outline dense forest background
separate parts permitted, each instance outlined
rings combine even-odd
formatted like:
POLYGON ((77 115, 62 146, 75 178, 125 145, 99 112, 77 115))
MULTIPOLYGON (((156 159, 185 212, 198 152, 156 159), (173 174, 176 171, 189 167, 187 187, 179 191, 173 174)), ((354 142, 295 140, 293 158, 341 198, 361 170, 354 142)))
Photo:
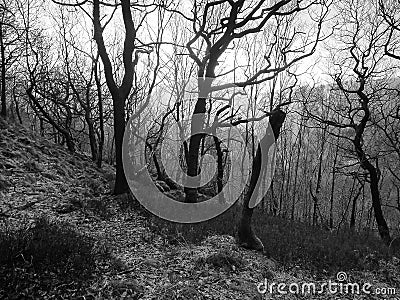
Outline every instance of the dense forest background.
MULTIPOLYGON (((223 218, 238 234, 239 245, 272 253, 276 244, 266 245, 265 233, 258 225, 267 220, 278 220, 279 228, 285 228, 283 221, 315 229, 307 233, 316 237, 342 232, 357 244, 360 236, 381 238, 381 248, 393 254, 400 250, 400 68, 400 5, 398 1, 364 0, 300 0, 246 1, 242 0, 192 1, 159 0, 154 1, 0 0, 0 86, 2 127, 19 126, 37 134, 37 138, 61 146, 62 156, 87 155, 91 161, 85 168, 111 173, 112 195, 127 195, 144 170, 149 173, 157 189, 172 199, 187 203, 197 203, 218 196, 222 203, 239 200, 235 207, 223 218), (221 192, 229 183, 242 188, 235 199, 221 192), (266 173, 268 152, 276 164, 270 177, 266 173), (249 206, 256 194, 262 201, 254 208, 249 206), (171 130, 177 128, 180 136, 176 141, 171 138, 171 130), (211 179, 207 184, 195 178, 197 174, 211 179), (246 177, 233 172, 237 167, 246 177), (196 187, 187 184, 192 179, 196 187), (255 235, 256 227, 261 239, 255 235)), ((8 147, 13 139, 5 133, 0 142, 4 159, 12 159, 16 156, 8 147)), ((14 168, 5 160, 0 165, 7 177, 14 168)), ((1 174, 0 190, 9 191, 8 179, 1 174)), ((283 254, 291 244, 290 237, 286 246, 282 246, 279 259, 293 260, 283 254)), ((104 194, 106 184, 96 187, 104 194)), ((175 224, 172 229, 179 232, 182 228, 175 224)), ((68 175, 75 180, 72 170, 68 175)), ((9 213, 2 210, 0 217, 9 213)), ((277 233, 270 229, 271 236, 277 233)))
MULTIPOLYGON (((70 150, 88 153, 99 167, 103 161, 117 165, 117 174, 121 167, 121 133, 126 122, 131 119, 133 145, 146 137, 157 148, 162 134, 174 119, 188 127, 195 108, 197 76, 202 72, 211 72, 219 83, 236 83, 235 89, 216 91, 207 105, 207 117, 209 124, 224 106, 228 122, 235 122, 245 137, 247 147, 254 157, 257 141, 267 124, 262 116, 280 103, 291 102, 285 109, 287 114, 277 146, 276 171, 271 186, 260 207, 271 214, 333 229, 349 227, 356 230, 377 228, 371 186, 376 185, 383 217, 393 232, 399 229, 400 197, 399 160, 400 155, 398 82, 398 6, 375 2, 343 1, 335 3, 326 1, 278 1, 269 9, 269 15, 256 4, 234 4, 228 1, 196 3, 155 2, 150 4, 106 2, 3 1, 1 5, 1 115, 27 125, 42 136, 64 145, 70 150), (229 35, 230 18, 235 18, 236 29, 229 35)), ((117 175, 116 194, 126 189, 124 175, 117 175)))

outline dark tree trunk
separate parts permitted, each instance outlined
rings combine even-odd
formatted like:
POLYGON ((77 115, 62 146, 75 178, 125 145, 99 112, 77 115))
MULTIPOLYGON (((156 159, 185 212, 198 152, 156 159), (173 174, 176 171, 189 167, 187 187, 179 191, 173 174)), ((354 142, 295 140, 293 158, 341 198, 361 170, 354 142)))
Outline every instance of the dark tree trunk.
POLYGON ((310 180, 310 190, 311 196, 313 200, 314 205, 313 208, 313 226, 319 225, 318 224, 318 214, 319 212, 321 218, 321 222, 323 222, 323 219, 321 214, 319 210, 320 194, 321 190, 322 174, 322 169, 323 155, 325 140, 325 131, 324 134, 322 141, 321 148, 321 153, 320 153, 318 166, 317 181, 315 193, 315 196, 312 192, 312 185, 310 180))
POLYGON ((100 169, 102 165, 103 156, 103 152, 105 136, 104 131, 104 121, 103 104, 102 97, 101 84, 98 72, 98 56, 97 56, 95 61, 94 70, 94 78, 96 83, 98 100, 99 118, 99 127, 100 133, 98 137, 98 146, 97 165, 100 169))
POLYGON ((253 208, 249 208, 249 203, 252 195, 256 190, 256 185, 261 172, 261 147, 259 143, 256 153, 252 166, 252 171, 250 181, 250 185, 245 195, 240 223, 239 228, 238 234, 239 244, 244 247, 256 250, 263 251, 264 247, 260 239, 256 235, 251 224, 252 217, 253 213, 253 208))
POLYGON ((216 149, 217 155, 217 191, 219 198, 220 202, 224 202, 224 196, 222 192, 223 188, 223 177, 224 173, 223 158, 223 153, 221 148, 221 144, 222 142, 216 135, 216 133, 214 133, 214 137, 213 137, 216 149))
POLYGON ((114 194, 121 194, 125 193, 129 191, 129 187, 126 178, 123 167, 122 152, 123 140, 125 128, 125 103, 124 99, 118 99, 117 101, 113 101, 114 113, 114 127, 115 147, 116 169, 116 176, 114 190, 114 194))
POLYGON ((352 206, 350 222, 350 229, 353 230, 355 229, 356 219, 356 215, 357 201, 360 195, 363 188, 363 185, 361 185, 356 195, 355 195, 353 199, 352 206))
MULTIPOLYGON (((381 200, 379 188, 379 174, 377 168, 370 163, 368 159, 365 158, 365 154, 361 154, 364 158, 362 163, 362 167, 368 171, 370 178, 370 189, 372 202, 372 206, 374 211, 375 219, 377 223, 379 235, 386 245, 390 245, 391 239, 390 232, 382 210, 381 204, 381 200)), ((362 153, 364 152, 359 152, 362 153)))
MULTIPOLYGON (((378 167, 373 165, 365 152, 363 139, 364 133, 371 116, 370 107, 369 109, 370 96, 364 92, 367 77, 362 72, 357 71, 357 67, 354 70, 358 77, 359 86, 357 90, 351 91, 347 90, 343 85, 339 77, 335 81, 343 92, 357 94, 360 105, 359 110, 365 114, 357 124, 352 124, 352 127, 355 131, 355 135, 352 140, 357 158, 360 164, 361 168, 368 172, 369 178, 369 183, 372 203, 372 207, 374 211, 375 219, 377 223, 379 233, 382 240, 386 245, 389 245, 391 241, 390 231, 382 211, 381 202, 381 197, 379 189, 380 171, 378 167)), ((360 63, 357 59, 357 65, 360 63)))
POLYGON ((117 86, 114 78, 114 74, 111 61, 108 55, 102 34, 103 30, 100 20, 100 0, 93 0, 93 13, 94 35, 100 56, 102 60, 104 67, 106 81, 113 100, 114 132, 115 146, 116 168, 116 175, 114 189, 114 194, 122 194, 128 192, 129 188, 123 168, 122 152, 125 127, 125 102, 131 90, 132 86, 134 71, 134 67, 137 61, 133 59, 133 54, 135 47, 136 30, 133 22, 130 4, 130 0, 121 0, 122 13, 125 30, 125 37, 123 51, 123 55, 124 73, 121 85, 117 86))
MULTIPOLYGON (((191 122, 191 135, 188 150, 188 154, 186 158, 188 181, 184 189, 185 191, 185 203, 197 203, 197 188, 200 184, 199 177, 196 181, 193 177, 199 175, 199 156, 200 144, 204 136, 202 132, 204 126, 206 110, 206 100, 209 95, 212 83, 215 77, 215 69, 218 63, 216 59, 222 54, 224 46, 220 49, 216 50, 210 50, 210 57, 206 71, 202 66, 198 72, 198 84, 199 96, 194 109, 191 122)), ((230 41, 228 36, 224 42, 227 46, 230 41)))
POLYGON ((380 194, 379 187, 380 173, 379 168, 374 166, 370 161, 366 155, 363 148, 363 143, 362 139, 367 123, 370 118, 370 112, 368 104, 369 102, 368 96, 363 92, 365 81, 361 80, 361 86, 357 93, 361 100, 362 109, 364 112, 364 116, 360 122, 355 128, 356 133, 353 142, 357 156, 360 162, 361 167, 368 172, 370 179, 370 188, 372 203, 372 205, 380 236, 386 245, 390 245, 391 239, 390 232, 386 221, 382 211, 380 194))
MULTIPOLYGON (((96 135, 94 127, 94 124, 91 113, 90 92, 90 88, 94 71, 92 68, 92 70, 91 77, 88 85, 86 88, 86 96, 85 94, 86 100, 86 104, 84 105, 85 115, 85 119, 88 126, 88 133, 91 152, 91 157, 93 162, 96 162, 98 158, 98 149, 96 135)), ((73 89, 75 88, 73 85, 73 89)))
POLYGON ((1 64, 1 112, 0 114, 4 117, 8 116, 7 115, 6 98, 6 63, 5 50, 4 41, 3 30, 1 22, 0 23, 0 44, 1 64))
MULTIPOLYGON (((39 101, 35 96, 33 93, 35 82, 31 80, 30 86, 26 91, 29 98, 33 103, 33 104, 44 117, 49 124, 51 124, 56 132, 61 134, 65 141, 67 145, 67 147, 70 152, 74 152, 75 150, 75 143, 73 138, 69 130, 68 129, 69 127, 66 128, 59 125, 49 114, 44 108, 39 101)), ((43 118, 41 116, 40 118, 40 126, 41 134, 45 135, 44 134, 43 118)), ((70 126, 71 123, 68 121, 66 121, 66 126, 70 126)))
POLYGON ((338 136, 336 143, 337 141, 337 144, 334 158, 332 170, 332 183, 330 195, 330 208, 329 221, 329 225, 330 229, 333 229, 334 224, 333 219, 333 213, 334 201, 334 197, 336 178, 336 169, 338 157, 339 145, 339 138, 338 136))
POLYGON ((285 119, 286 115, 281 109, 275 109, 270 117, 269 121, 274 135, 274 139, 267 133, 261 140, 258 145, 255 157, 252 164, 252 170, 249 187, 245 195, 244 200, 241 219, 238 230, 238 243, 243 247, 260 251, 264 251, 264 246, 260 239, 256 236, 251 223, 254 207, 250 208, 249 206, 252 195, 258 192, 259 187, 257 183, 259 178, 265 170, 266 165, 264 163, 266 158, 261 155, 267 156, 269 149, 273 144, 273 143, 279 136, 281 127, 285 119))
POLYGON ((97 142, 95 134, 94 126, 90 116, 87 116, 86 119, 88 126, 89 141, 90 143, 91 155, 92 161, 96 162, 98 158, 98 149, 97 142))
POLYGON ((271 208, 270 210, 273 216, 277 216, 279 204, 276 198, 274 191, 274 179, 272 179, 270 188, 271 192, 271 208))
POLYGON ((17 115, 19 123, 22 125, 23 123, 20 112, 20 109, 19 104, 17 98, 15 88, 16 90, 15 80, 14 78, 13 96, 13 100, 15 105, 16 116, 17 115))
POLYGON ((67 147, 67 148, 70 152, 74 152, 75 150, 75 144, 70 134, 65 134, 64 136, 67 147))
POLYGON ((160 164, 159 165, 157 157, 155 153, 154 152, 152 156, 154 164, 156 169, 157 175, 157 180, 164 180, 164 174, 161 169, 160 164))
POLYGON ((186 159, 187 165, 187 174, 189 178, 189 186, 185 186, 185 203, 197 203, 197 188, 196 188, 199 184, 198 180, 195 180, 190 178, 198 175, 199 164, 199 154, 200 144, 202 139, 204 135, 199 133, 203 130, 205 113, 206 111, 206 98, 198 98, 192 117, 191 128, 192 136, 191 134, 189 145, 188 155, 186 159))

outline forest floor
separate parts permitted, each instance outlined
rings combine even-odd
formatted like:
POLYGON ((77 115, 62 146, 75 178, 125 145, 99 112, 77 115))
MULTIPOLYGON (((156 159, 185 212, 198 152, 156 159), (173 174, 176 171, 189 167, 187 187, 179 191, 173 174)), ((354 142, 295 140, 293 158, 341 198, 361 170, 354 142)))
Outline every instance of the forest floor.
POLYGON ((373 270, 355 270, 347 273, 349 283, 370 283, 373 288, 397 288, 397 295, 355 295, 343 293, 288 294, 270 293, 260 294, 256 286, 264 281, 289 284, 315 283, 317 287, 329 280, 338 281, 334 274, 321 270, 317 275, 297 264, 285 265, 261 253, 243 249, 237 246, 233 236, 212 234, 195 243, 187 240, 179 231, 180 225, 175 225, 174 232, 166 232, 155 217, 145 212, 131 195, 114 196, 109 193, 113 177, 113 168, 106 165, 99 170, 86 155, 71 154, 61 146, 36 136, 24 127, 0 121, 0 299, 237 299, 400 299, 400 262, 399 258, 376 259, 373 270))

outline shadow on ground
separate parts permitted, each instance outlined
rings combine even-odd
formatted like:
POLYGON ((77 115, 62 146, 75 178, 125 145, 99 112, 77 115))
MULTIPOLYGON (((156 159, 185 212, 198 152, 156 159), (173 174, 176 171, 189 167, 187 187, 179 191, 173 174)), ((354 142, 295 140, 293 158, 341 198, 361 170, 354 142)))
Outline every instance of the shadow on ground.
POLYGON ((13 228, 9 223, 3 222, 0 233, 0 299, 43 298, 61 297, 65 296, 74 298, 84 294, 92 279, 104 271, 98 267, 102 265, 120 266, 120 263, 113 263, 114 258, 110 254, 105 244, 101 244, 93 239, 79 233, 66 223, 50 221, 46 218, 41 217, 30 222, 26 221, 13 228))

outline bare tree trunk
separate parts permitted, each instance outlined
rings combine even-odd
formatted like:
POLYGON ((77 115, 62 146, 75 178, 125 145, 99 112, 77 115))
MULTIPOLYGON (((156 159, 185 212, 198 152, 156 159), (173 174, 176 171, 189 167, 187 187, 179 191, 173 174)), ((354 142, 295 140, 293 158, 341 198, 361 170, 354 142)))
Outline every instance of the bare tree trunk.
MULTIPOLYGON (((187 161, 187 175, 193 177, 199 174, 198 170, 199 166, 199 153, 200 145, 203 135, 201 134, 196 134, 191 136, 189 146, 187 161)), ((185 203, 197 203, 197 188, 193 187, 185 187, 185 203)), ((195 132, 201 131, 202 127, 202 120, 199 119, 202 118, 198 115, 192 119, 192 131, 197 131, 195 132), (199 120, 193 121, 194 118, 199 120)), ((196 105, 195 109, 195 113, 200 114, 205 114, 205 99, 203 100, 199 99, 198 103, 196 105), (204 106, 204 112, 202 111, 204 106)), ((191 186, 199 186, 193 180, 191 186)))
POLYGON ((129 189, 123 167, 122 154, 122 150, 123 140, 125 128, 125 98, 118 97, 118 99, 113 100, 113 105, 114 109, 113 113, 114 117, 114 128, 115 148, 116 170, 116 176, 114 188, 114 194, 121 194, 129 191, 129 189))
POLYGON ((223 189, 223 177, 224 173, 223 158, 223 153, 221 147, 222 141, 216 136, 216 132, 214 132, 214 134, 213 138, 216 149, 217 155, 217 191, 219 198, 220 202, 222 203, 225 201, 224 196, 222 191, 223 189))
POLYGON ((1 65, 1 111, 0 113, 4 118, 7 117, 6 96, 6 66, 5 47, 4 43, 3 26, 1 22, 0 23, 0 45, 1 65))
MULTIPOLYGON (((75 143, 73 138, 68 128, 61 127, 49 114, 43 107, 33 93, 34 87, 36 83, 35 84, 34 80, 32 76, 30 86, 28 87, 27 92, 29 98, 33 103, 33 104, 53 127, 56 131, 62 135, 65 140, 67 147, 70 152, 74 152, 75 150, 75 143)), ((41 118, 40 117, 41 123, 41 132, 45 133, 44 132, 43 123, 43 119, 41 118)), ((71 125, 69 124, 71 123, 66 121, 66 126, 67 126, 71 125)))
POLYGON ((333 215, 334 199, 334 195, 336 179, 336 169, 338 157, 338 153, 339 147, 338 145, 339 141, 339 137, 337 137, 337 141, 336 142, 337 144, 334 159, 332 169, 332 183, 330 197, 330 208, 329 221, 329 225, 330 229, 333 229, 334 224, 333 215))
MULTIPOLYGON (((370 176, 370 189, 372 202, 372 206, 374 210, 375 219, 377 223, 379 233, 381 237, 385 244, 389 245, 391 241, 391 238, 388 226, 383 214, 381 204, 380 193, 378 183, 379 185, 379 178, 378 171, 366 158, 363 163, 363 164, 368 171, 370 176)), ((364 155, 366 154, 361 154, 364 155)))
MULTIPOLYGON (((285 214, 286 212, 287 211, 283 209, 284 201, 284 186, 286 179, 286 168, 285 157, 287 157, 287 136, 285 136, 284 141, 282 152, 282 166, 281 164, 282 170, 282 175, 280 191, 279 198, 279 204, 278 215, 282 216, 282 212, 285 214)), ((284 218, 286 216, 284 215, 283 215, 284 218)))
POLYGON ((126 178, 123 167, 122 154, 123 139, 125 130, 125 102, 131 90, 133 79, 135 61, 133 61, 133 54, 135 47, 134 43, 136 35, 135 27, 133 22, 129 0, 121 0, 122 13, 125 29, 125 35, 123 55, 124 69, 124 74, 121 85, 118 87, 115 81, 111 62, 107 52, 102 34, 103 30, 100 21, 100 0, 94 0, 93 5, 93 13, 94 35, 100 56, 103 62, 106 80, 109 89, 112 97, 113 103, 114 131, 116 166, 116 175, 114 189, 114 194, 122 194, 129 191, 129 187, 126 178))
POLYGON ((277 203, 274 191, 274 179, 272 179, 271 182, 270 188, 271 194, 270 207, 269 211, 273 214, 271 215, 276 216, 277 214, 278 203, 277 203))
POLYGON ((370 189, 372 202, 372 206, 374 210, 375 219, 377 223, 379 233, 382 239, 386 245, 389 245, 391 241, 391 238, 388 226, 382 211, 381 202, 381 198, 379 188, 380 172, 379 168, 374 166, 367 157, 364 151, 363 146, 362 139, 364 132, 365 128, 370 117, 370 111, 368 105, 369 99, 363 91, 365 81, 361 80, 361 86, 357 93, 361 100, 362 110, 364 111, 364 115, 362 119, 359 124, 355 127, 356 134, 353 140, 353 142, 357 156, 360 162, 361 167, 369 173, 370 181, 370 189))
POLYGON ((14 78, 13 95, 13 99, 15 107, 16 114, 18 118, 19 123, 22 125, 23 123, 20 112, 20 109, 19 104, 17 98, 15 89, 16 89, 15 79, 14 78))
POLYGON ((350 222, 350 229, 353 230, 355 229, 356 219, 356 215, 357 201, 360 195, 363 188, 363 184, 361 184, 358 191, 354 197, 353 199, 352 206, 350 222))
POLYGON ((88 125, 88 131, 90 146, 91 151, 91 155, 92 161, 96 162, 98 158, 98 150, 96 137, 94 127, 93 122, 90 115, 89 111, 85 113, 85 118, 88 125))
POLYGON ((361 204, 362 202, 361 212, 359 220, 358 230, 361 231, 362 231, 363 220, 366 203, 364 202, 366 202, 365 197, 365 186, 363 186, 362 193, 362 199, 361 204))
POLYGON ((288 170, 287 175, 286 186, 283 190, 287 192, 285 193, 284 194, 284 200, 288 207, 287 212, 285 209, 285 216, 286 218, 286 213, 289 213, 289 205, 291 205, 291 207, 290 214, 295 208, 294 209, 295 203, 293 198, 291 204, 289 204, 290 200, 290 196, 288 191, 290 190, 292 175, 291 177, 292 171, 292 163, 294 155, 293 156, 293 151, 294 151, 292 147, 291 146, 288 152, 289 154, 288 170))
POLYGON ((98 72, 98 55, 96 56, 94 67, 94 77, 96 84, 98 100, 99 118, 99 127, 100 133, 98 139, 98 148, 97 165, 100 169, 102 165, 103 156, 103 152, 105 136, 104 129, 104 122, 103 103, 101 85, 100 78, 98 72))
POLYGON ((321 189, 322 177, 322 167, 323 157, 325 146, 325 142, 326 142, 325 138, 326 134, 326 127, 323 132, 321 144, 320 154, 318 164, 317 182, 315 192, 315 196, 312 192, 311 183, 310 185, 310 189, 311 195, 314 201, 313 216, 313 225, 316 226, 317 224, 318 218, 318 214, 316 213, 319 213, 321 218, 321 222, 325 222, 324 221, 321 214, 319 210, 319 205, 321 189))
MULTIPOLYGON (((199 186, 199 180, 195 180, 189 177, 196 177, 199 173, 199 153, 201 140, 202 140, 204 135, 201 133, 203 129, 205 120, 206 106, 206 99, 209 90, 211 86, 212 79, 211 75, 205 78, 206 79, 201 78, 201 74, 199 74, 199 94, 200 96, 197 101, 193 113, 191 123, 191 135, 189 144, 188 155, 186 158, 187 168, 187 173, 189 182, 185 188, 185 203, 197 203, 197 186, 199 186)), ((209 66, 213 71, 208 71, 213 73, 214 67, 209 66)))
POLYGON ((298 143, 296 158, 295 172, 294 177, 295 175, 293 187, 292 201, 291 220, 294 220, 295 216, 296 192, 297 190, 298 170, 299 168, 300 155, 302 146, 302 139, 303 141, 302 135, 304 118, 302 116, 299 126, 298 139, 297 137, 298 143))
POLYGON ((270 148, 273 144, 270 142, 277 140, 279 136, 281 128, 285 119, 286 115, 283 111, 278 108, 273 111, 269 121, 274 135, 274 139, 267 133, 261 140, 258 145, 255 157, 252 164, 252 170, 249 187, 245 195, 244 200, 241 219, 238 230, 238 241, 241 246, 256 250, 263 251, 264 247, 261 241, 256 235, 252 227, 251 222, 254 208, 249 207, 250 200, 253 194, 258 192, 259 187, 257 184, 259 178, 265 170, 266 165, 262 165, 263 160, 262 155, 267 155, 270 148))

